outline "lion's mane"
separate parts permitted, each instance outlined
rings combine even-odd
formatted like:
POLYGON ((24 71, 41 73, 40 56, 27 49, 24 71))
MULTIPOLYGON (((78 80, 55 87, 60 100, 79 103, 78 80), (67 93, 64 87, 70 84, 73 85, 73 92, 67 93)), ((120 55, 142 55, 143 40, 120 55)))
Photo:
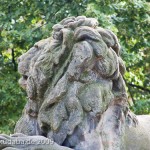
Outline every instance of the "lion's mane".
POLYGON ((19 58, 19 65, 18 69, 21 74, 27 76, 27 83, 26 88, 28 99, 22 118, 18 122, 16 126, 16 132, 20 132, 31 135, 41 134, 51 138, 59 144, 74 146, 83 138, 85 134, 90 132, 97 127, 98 122, 100 121, 101 115, 113 102, 114 104, 116 98, 123 97, 122 105, 126 105, 127 99, 124 82, 122 76, 125 71, 124 65, 119 53, 120 51, 120 47, 116 36, 109 30, 98 27, 98 23, 96 19, 80 16, 78 17, 72 17, 64 19, 59 23, 53 26, 53 32, 50 38, 37 42, 31 49, 19 58))

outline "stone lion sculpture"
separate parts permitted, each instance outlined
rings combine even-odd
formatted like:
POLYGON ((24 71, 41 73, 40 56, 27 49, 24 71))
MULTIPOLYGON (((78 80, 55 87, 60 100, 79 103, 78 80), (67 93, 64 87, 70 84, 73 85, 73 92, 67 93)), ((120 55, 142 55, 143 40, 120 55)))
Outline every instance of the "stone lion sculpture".
POLYGON ((15 140, 21 139, 23 140, 30 139, 35 140, 34 144, 23 145, 19 144, 1 144, 1 149, 36 149, 65 150, 69 149, 82 150, 117 150, 128 149, 125 138, 127 134, 126 129, 127 126, 133 127, 138 125, 136 117, 129 111, 127 96, 123 76, 125 72, 125 66, 120 56, 120 46, 117 38, 114 33, 109 30, 98 27, 98 23, 96 19, 83 16, 71 17, 65 19, 53 26, 53 32, 51 37, 37 42, 31 49, 18 58, 18 70, 22 77, 19 81, 20 85, 26 90, 28 99, 21 118, 17 123, 15 129, 15 134, 11 136, 1 135, 0 139, 7 141, 8 139, 15 140), (37 142, 42 139, 43 140, 50 139, 55 143, 42 145, 37 142))

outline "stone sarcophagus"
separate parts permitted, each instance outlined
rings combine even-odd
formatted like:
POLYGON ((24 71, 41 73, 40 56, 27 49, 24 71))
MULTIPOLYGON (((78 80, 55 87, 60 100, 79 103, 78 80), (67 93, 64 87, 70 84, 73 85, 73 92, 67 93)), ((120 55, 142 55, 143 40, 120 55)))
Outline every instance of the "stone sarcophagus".
MULTIPOLYGON (((38 150, 36 149, 63 150, 71 149, 80 150, 128 150, 130 146, 135 147, 132 141, 128 141, 128 135, 132 133, 128 127, 134 128, 138 128, 138 123, 136 117, 129 111, 128 104, 127 95, 123 78, 123 74, 125 73, 125 66, 120 56, 120 46, 117 38, 114 33, 109 30, 98 27, 98 23, 96 19, 83 16, 67 18, 53 26, 53 32, 51 37, 37 42, 31 49, 18 58, 18 70, 22 77, 19 81, 20 85, 26 90, 28 99, 21 118, 17 123, 15 129, 15 134, 11 136, 1 135, 0 140, 21 140, 26 141, 27 139, 34 140, 35 143, 23 144, 0 144, 1 149, 25 149, 38 150), (54 142, 52 143, 44 144, 37 142, 41 140, 45 141, 49 139, 54 142)), ((150 140, 148 136, 147 140, 150 140)))

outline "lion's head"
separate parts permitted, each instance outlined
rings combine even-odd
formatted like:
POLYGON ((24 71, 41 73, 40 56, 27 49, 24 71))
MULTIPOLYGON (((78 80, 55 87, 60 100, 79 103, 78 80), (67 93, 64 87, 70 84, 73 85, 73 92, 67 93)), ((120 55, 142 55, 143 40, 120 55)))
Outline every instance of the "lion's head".
POLYGON ((125 86, 122 77, 125 71, 125 68, 122 60, 119 55, 120 47, 116 36, 109 30, 98 27, 98 21, 92 18, 87 18, 83 16, 78 17, 70 17, 63 20, 59 23, 53 26, 53 32, 50 38, 37 42, 31 49, 20 57, 18 70, 23 77, 20 80, 20 84, 26 89, 28 97, 29 98, 23 116, 26 116, 18 122, 17 126, 21 131, 27 134, 36 134, 34 130, 32 133, 26 131, 22 122, 27 122, 26 125, 32 126, 35 121, 39 131, 38 134, 44 134, 48 137, 50 137, 59 144, 69 144, 73 147, 84 134, 89 132, 96 127, 100 119, 100 115, 105 111, 110 103, 117 97, 124 97, 126 104, 126 95, 125 86), (29 120, 35 119, 33 121, 26 121, 28 117, 29 120))

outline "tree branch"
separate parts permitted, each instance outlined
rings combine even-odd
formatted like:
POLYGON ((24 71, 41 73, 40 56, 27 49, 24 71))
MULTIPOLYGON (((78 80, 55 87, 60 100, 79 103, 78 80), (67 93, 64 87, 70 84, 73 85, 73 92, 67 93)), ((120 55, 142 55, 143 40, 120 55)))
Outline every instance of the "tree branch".
MULTIPOLYGON (((131 89, 130 91, 130 87, 128 87, 128 91, 131 97, 133 104, 135 104, 135 100, 133 95, 132 94, 131 89)), ((128 85, 128 84, 124 77, 122 78, 124 79, 126 86, 128 85)))
POLYGON ((14 71, 17 71, 17 65, 15 60, 15 56, 14 49, 11 49, 12 51, 11 50, 12 54, 11 52, 12 58, 12 62, 14 67, 14 71))
POLYGON ((130 86, 135 87, 142 90, 150 93, 150 90, 141 86, 132 84, 133 83, 126 83, 130 86))

